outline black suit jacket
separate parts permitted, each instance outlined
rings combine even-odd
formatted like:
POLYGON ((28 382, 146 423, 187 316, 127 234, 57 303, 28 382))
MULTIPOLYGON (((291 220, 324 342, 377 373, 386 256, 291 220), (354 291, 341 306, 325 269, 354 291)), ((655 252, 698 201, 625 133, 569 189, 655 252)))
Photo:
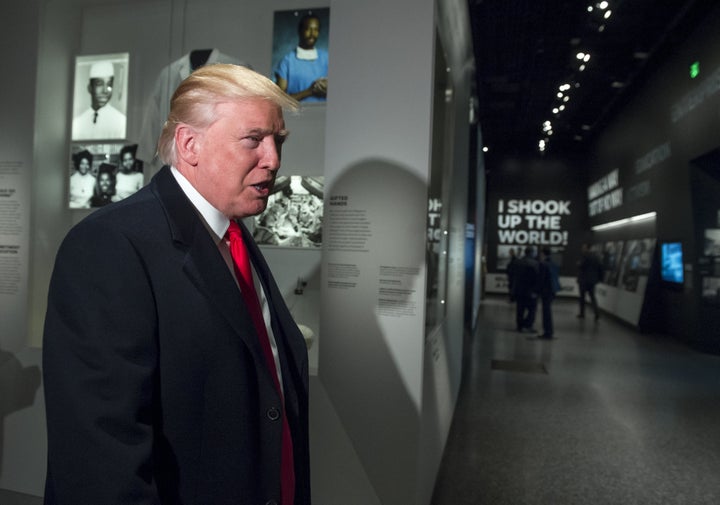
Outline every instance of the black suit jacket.
MULTIPOLYGON (((48 463, 45 503, 68 505, 170 504, 174 505, 259 504, 280 500, 281 401, 267 368, 257 335, 234 279, 205 226, 166 166, 154 177, 150 184, 129 198, 94 212, 71 230, 58 251, 50 287, 45 325, 43 354, 48 433, 48 463)), ((295 505, 309 504, 308 384, 307 353, 304 341, 290 314, 258 248, 252 243, 248 248, 272 308, 272 326, 279 350, 287 414, 292 432, 297 485, 295 505)))

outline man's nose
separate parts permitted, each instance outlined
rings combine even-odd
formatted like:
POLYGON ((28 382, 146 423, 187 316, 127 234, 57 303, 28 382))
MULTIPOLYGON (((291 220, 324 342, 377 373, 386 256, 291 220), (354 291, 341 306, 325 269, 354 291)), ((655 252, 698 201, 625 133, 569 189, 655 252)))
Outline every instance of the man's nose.
POLYGON ((263 168, 271 170, 277 170, 280 168, 281 152, 281 147, 272 136, 269 136, 264 139, 264 145, 262 163, 263 168))

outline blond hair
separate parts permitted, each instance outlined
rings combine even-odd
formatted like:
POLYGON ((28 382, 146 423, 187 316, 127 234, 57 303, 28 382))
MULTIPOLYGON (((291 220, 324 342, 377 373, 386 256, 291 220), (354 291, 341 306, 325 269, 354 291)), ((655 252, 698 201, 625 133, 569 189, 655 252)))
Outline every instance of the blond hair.
POLYGON ((163 127, 158 143, 158 155, 165 164, 176 164, 175 130, 179 124, 186 124, 198 130, 206 129, 216 120, 215 107, 219 103, 257 98, 268 100, 284 110, 296 111, 300 108, 298 101, 288 95, 268 78, 243 66, 228 64, 211 64, 196 70, 179 85, 171 99, 169 115, 163 127))

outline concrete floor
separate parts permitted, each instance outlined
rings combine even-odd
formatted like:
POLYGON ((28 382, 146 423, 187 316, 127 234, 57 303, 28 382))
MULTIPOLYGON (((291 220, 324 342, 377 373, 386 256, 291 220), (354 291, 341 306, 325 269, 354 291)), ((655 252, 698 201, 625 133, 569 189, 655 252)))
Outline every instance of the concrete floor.
POLYGON ((0 505, 42 505, 43 501, 43 498, 1 489, 0 490, 0 505))
MULTIPOLYGON (((611 317, 603 317, 596 323, 591 319, 576 319, 577 301, 559 300, 553 304, 556 340, 544 341, 515 331, 514 305, 500 298, 484 301, 479 317, 478 329, 468 346, 464 380, 432 503, 436 505, 689 504, 687 505, 720 504, 720 356, 698 353, 667 337, 642 335, 611 317), (515 365, 504 369, 492 368, 493 359, 515 365)), ((542 328, 539 313, 535 328, 542 328)))

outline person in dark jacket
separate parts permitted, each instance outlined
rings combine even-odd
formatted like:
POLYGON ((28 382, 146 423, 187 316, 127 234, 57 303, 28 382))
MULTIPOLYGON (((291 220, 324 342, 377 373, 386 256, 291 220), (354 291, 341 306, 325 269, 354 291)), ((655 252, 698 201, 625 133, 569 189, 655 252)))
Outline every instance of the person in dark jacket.
POLYGON ((528 245, 525 249, 524 256, 517 261, 515 269, 515 277, 514 294, 516 302, 516 329, 521 332, 526 331, 534 331, 533 326, 535 321, 538 297, 539 267, 538 262, 534 256, 534 248, 528 245))
POLYGON ((515 252, 515 248, 510 248, 509 252, 510 258, 506 268, 508 285, 509 299, 510 303, 515 301, 514 293, 515 273, 518 259, 515 252))
POLYGON ((560 291, 559 274, 558 266, 552 260, 550 248, 546 247, 542 251, 542 259, 539 263, 539 294, 542 305, 542 311, 543 333, 537 338, 546 339, 552 339, 554 332, 552 312, 552 303, 558 291, 560 291))
POLYGON ((581 250, 581 258, 578 263, 578 274, 577 281, 579 289, 579 309, 578 318, 585 318, 585 310, 586 296, 590 298, 596 322, 599 318, 599 311, 595 294, 595 286, 603 278, 602 265, 600 259, 590 248, 588 244, 584 243, 581 250))

